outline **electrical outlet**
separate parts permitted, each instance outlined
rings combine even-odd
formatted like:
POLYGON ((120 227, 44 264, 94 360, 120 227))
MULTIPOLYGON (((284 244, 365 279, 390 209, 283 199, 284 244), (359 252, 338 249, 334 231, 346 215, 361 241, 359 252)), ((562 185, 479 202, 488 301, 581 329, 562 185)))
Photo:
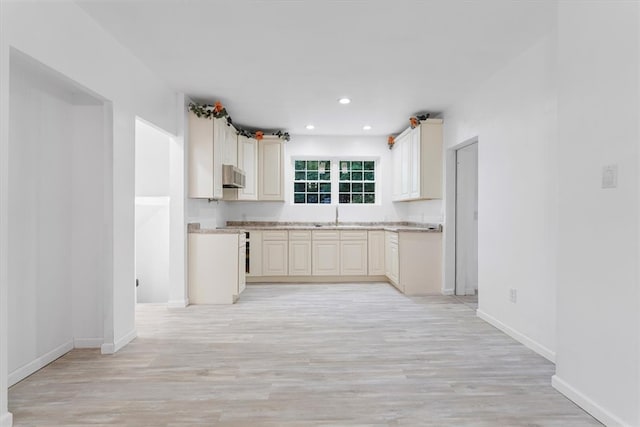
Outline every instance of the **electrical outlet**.
POLYGON ((516 303, 517 301, 517 289, 513 288, 512 287, 509 291, 509 299, 511 303, 516 303))

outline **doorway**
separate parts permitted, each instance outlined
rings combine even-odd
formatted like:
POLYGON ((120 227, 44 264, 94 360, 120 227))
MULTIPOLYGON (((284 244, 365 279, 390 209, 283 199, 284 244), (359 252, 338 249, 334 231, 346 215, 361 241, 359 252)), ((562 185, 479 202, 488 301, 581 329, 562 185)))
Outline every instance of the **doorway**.
POLYGON ((136 281, 136 303, 167 303, 169 299, 170 263, 170 153, 171 137, 138 117, 135 124, 135 259, 136 281))
POLYGON ((470 295, 474 296, 478 294, 478 143, 475 142, 455 150, 456 159, 455 196, 455 295, 470 295))

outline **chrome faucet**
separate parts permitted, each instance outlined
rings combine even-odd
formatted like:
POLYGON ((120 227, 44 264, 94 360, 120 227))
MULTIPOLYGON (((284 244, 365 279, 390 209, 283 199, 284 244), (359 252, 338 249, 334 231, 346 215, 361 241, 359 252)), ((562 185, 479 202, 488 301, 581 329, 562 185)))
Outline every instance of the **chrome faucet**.
POLYGON ((339 222, 339 205, 336 205, 335 214, 335 225, 338 226, 339 222))

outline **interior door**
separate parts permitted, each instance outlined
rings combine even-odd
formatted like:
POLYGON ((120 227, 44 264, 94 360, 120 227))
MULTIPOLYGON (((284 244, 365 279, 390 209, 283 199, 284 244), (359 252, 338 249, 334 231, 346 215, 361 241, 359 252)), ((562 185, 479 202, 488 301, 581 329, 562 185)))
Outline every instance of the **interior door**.
POLYGON ((477 293, 478 287, 478 143, 474 143, 456 151, 456 280, 456 295, 473 295, 477 293))

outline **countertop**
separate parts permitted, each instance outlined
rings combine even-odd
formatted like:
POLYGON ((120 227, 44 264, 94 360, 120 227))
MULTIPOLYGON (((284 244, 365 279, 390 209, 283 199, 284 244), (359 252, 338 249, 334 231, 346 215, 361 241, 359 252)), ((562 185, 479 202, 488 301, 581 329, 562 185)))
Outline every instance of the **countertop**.
POLYGON ((438 224, 428 224, 404 222, 347 222, 338 224, 322 222, 272 222, 250 221, 228 221, 226 228, 221 228, 216 230, 381 230, 397 232, 442 232, 442 225, 438 224))

